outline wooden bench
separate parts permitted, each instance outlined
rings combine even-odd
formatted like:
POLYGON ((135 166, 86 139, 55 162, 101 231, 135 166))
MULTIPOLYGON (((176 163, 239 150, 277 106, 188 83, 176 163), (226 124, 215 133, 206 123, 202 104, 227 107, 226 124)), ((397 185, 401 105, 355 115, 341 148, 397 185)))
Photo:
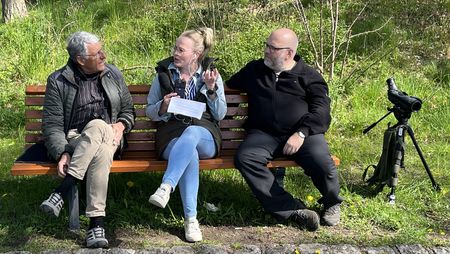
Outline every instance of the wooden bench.
MULTIPOLYGON (((145 108, 147 95, 150 86, 142 85, 130 85, 129 90, 133 98, 137 117, 134 129, 127 135, 128 141, 128 147, 124 152, 121 160, 114 160, 111 170, 112 173, 127 172, 136 172, 165 171, 168 162, 156 158, 154 142, 155 138, 156 124, 148 119, 145 114, 145 108)), ((223 139, 221 153, 220 157, 200 161, 200 169, 219 169, 234 168, 233 159, 234 154, 241 141, 243 140, 245 133, 242 127, 247 114, 246 101, 247 103, 247 96, 239 91, 230 89, 225 90, 228 109, 225 119, 220 122, 220 127, 223 139)), ((36 143, 42 140, 41 131, 42 107, 44 100, 45 86, 33 85, 26 87, 25 95, 25 104, 26 108, 25 113, 26 122, 25 129, 25 149, 36 143)), ((48 162, 22 162, 16 161, 12 167, 11 174, 15 176, 24 175, 57 175, 56 163, 48 162)), ((79 221, 78 188, 74 187, 71 192, 69 199, 69 228, 74 230, 79 229, 80 225, 79 221)), ((298 166, 295 162, 284 158, 280 158, 273 161, 269 162, 268 167, 289 167, 298 166)), ((339 158, 332 156, 336 166, 340 164, 339 158)))

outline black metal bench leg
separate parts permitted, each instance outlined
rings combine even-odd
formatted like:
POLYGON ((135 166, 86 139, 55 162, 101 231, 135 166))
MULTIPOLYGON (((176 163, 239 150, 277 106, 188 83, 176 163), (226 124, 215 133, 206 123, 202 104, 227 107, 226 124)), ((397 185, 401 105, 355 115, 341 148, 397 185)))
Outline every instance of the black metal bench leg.
POLYGON ((79 194, 77 185, 73 185, 69 193, 68 199, 69 205, 69 230, 73 230, 75 231, 80 229, 79 208, 79 194))

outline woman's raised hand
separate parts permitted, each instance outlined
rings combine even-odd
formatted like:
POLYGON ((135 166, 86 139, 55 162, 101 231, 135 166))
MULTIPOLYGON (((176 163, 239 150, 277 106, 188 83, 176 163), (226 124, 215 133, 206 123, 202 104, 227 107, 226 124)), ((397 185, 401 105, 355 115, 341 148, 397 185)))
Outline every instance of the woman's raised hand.
POLYGON ((203 81, 205 82, 207 89, 214 89, 216 81, 219 75, 219 73, 217 69, 215 68, 212 70, 206 70, 203 74, 203 81))

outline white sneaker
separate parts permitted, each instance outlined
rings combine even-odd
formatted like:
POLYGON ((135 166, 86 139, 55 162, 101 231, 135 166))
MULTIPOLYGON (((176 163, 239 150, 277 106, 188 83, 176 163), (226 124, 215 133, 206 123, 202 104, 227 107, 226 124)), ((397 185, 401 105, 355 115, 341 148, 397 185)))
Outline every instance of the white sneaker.
POLYGON ((58 217, 60 212, 62 208, 64 203, 63 199, 59 193, 54 192, 50 194, 49 198, 43 201, 40 206, 40 209, 44 212, 51 215, 58 217))
POLYGON ((108 246, 108 241, 105 236, 105 232, 104 228, 100 227, 96 227, 87 231, 86 238, 86 244, 88 248, 107 248, 108 246))
POLYGON ((164 183, 160 185, 160 186, 155 192, 154 194, 150 196, 149 201, 152 204, 156 206, 161 208, 165 208, 170 198, 171 188, 172 187, 168 184, 164 184, 164 183))
POLYGON ((202 233, 199 226, 198 220, 195 218, 186 218, 184 222, 185 235, 186 241, 191 242, 195 242, 202 241, 202 233))

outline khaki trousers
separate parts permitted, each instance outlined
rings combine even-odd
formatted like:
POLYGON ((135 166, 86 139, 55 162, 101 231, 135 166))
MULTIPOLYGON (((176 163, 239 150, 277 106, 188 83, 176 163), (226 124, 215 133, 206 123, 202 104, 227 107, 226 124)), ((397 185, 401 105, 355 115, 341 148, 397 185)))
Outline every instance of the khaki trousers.
POLYGON ((102 120, 96 119, 89 122, 80 134, 76 129, 70 130, 67 136, 70 146, 74 147, 74 152, 71 158, 67 173, 80 180, 86 179, 86 216, 90 217, 105 216, 105 212, 109 175, 110 169, 117 146, 113 144, 114 132, 112 127, 102 120))

